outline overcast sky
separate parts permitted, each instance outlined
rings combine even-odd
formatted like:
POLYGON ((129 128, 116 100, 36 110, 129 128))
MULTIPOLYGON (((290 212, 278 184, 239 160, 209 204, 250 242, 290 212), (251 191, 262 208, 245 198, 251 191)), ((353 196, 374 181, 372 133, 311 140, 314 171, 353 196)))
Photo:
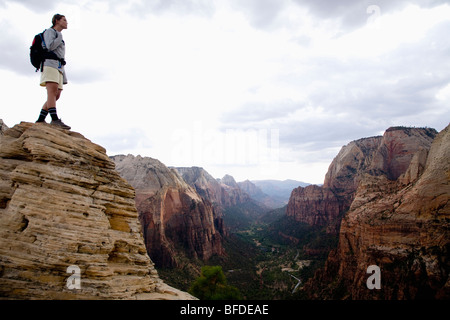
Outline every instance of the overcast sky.
POLYGON ((102 1, 0 0, 0 95, 1 117, 9 127, 22 121, 35 122, 46 97, 45 89, 39 86, 39 76, 29 62, 29 48, 34 35, 50 26, 53 13, 65 14, 70 26, 63 34, 66 45, 67 74, 69 82, 57 104, 59 116, 76 131, 106 148, 109 155, 130 154, 154 157, 169 166, 202 166, 217 179, 231 173, 239 182, 248 179, 294 179, 312 183, 322 183, 329 165, 342 146, 353 140, 382 134, 387 128, 394 125, 432 127, 439 131, 448 126, 450 114, 450 1, 326 0, 127 0, 102 1))

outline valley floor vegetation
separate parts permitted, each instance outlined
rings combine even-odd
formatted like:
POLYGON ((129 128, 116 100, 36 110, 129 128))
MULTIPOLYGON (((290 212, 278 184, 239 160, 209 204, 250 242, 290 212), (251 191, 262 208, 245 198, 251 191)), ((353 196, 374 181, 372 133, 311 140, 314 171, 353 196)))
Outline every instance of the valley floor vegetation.
MULTIPOLYGON (((275 300, 306 299, 300 289, 307 280, 312 277, 317 269, 323 266, 330 250, 337 246, 338 236, 325 233, 324 229, 307 225, 293 220, 285 215, 285 206, 262 215, 252 222, 248 221, 232 229, 228 237, 224 238, 225 256, 214 256, 206 262, 179 257, 180 265, 174 269, 162 268, 158 269, 161 278, 170 285, 189 292, 200 299, 225 299, 264 300, 275 300), (302 280, 297 289, 298 282, 297 278, 302 280)), ((231 214, 232 222, 236 221, 235 215, 231 214)))

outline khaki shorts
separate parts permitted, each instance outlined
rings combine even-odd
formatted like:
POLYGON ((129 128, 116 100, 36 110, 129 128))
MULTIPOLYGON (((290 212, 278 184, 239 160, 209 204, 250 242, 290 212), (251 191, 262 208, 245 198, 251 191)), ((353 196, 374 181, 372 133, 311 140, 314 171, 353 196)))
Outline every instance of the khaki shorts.
POLYGON ((51 82, 58 83, 58 89, 64 90, 63 89, 63 74, 58 70, 52 67, 44 66, 43 72, 41 73, 40 86, 41 86, 45 87, 47 82, 51 82))

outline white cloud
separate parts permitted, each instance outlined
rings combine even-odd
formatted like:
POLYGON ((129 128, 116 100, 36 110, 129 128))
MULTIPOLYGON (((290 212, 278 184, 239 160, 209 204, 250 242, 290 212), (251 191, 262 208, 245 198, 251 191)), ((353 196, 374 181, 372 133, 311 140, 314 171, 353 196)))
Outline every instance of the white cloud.
POLYGON ((450 40, 446 35, 450 21, 450 5, 439 5, 440 1, 377 1, 381 10, 376 27, 367 22, 370 16, 366 11, 370 1, 349 0, 336 2, 303 0, 263 1, 159 1, 110 1, 96 0, 59 3, 36 1, 0 1, 0 21, 4 34, 0 42, 0 85, 5 89, 0 97, 3 119, 10 126, 21 121, 35 121, 45 98, 45 89, 38 87, 38 77, 28 60, 28 51, 33 35, 50 25, 51 16, 57 12, 67 15, 70 28, 63 32, 67 47, 67 71, 69 82, 58 104, 58 112, 65 122, 95 142, 102 144, 111 153, 137 153, 159 159, 168 165, 202 166, 218 178, 226 173, 236 175, 238 179, 289 178, 322 184, 327 167, 341 146, 355 139, 378 134, 392 125, 430 126, 442 130, 450 114, 448 103, 450 76, 449 60, 450 40), (254 148, 265 139, 252 141, 257 133, 273 131, 279 132, 277 148, 254 148), (278 158, 266 158, 275 149, 278 158))
POLYGON ((448 84, 442 89, 438 91, 435 98, 444 103, 448 103, 446 102, 450 101, 450 84, 448 84))

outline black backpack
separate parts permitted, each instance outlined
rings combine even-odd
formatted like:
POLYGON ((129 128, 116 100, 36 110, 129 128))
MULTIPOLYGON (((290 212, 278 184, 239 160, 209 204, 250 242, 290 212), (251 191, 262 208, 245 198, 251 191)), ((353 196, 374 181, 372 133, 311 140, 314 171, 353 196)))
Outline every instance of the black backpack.
POLYGON ((36 35, 33 40, 32 44, 30 48, 30 60, 32 65, 36 68, 36 73, 39 69, 43 72, 43 64, 46 59, 51 59, 60 61, 64 65, 67 63, 63 59, 59 59, 55 53, 47 50, 44 39, 44 35, 45 29, 43 32, 36 35))
POLYGON ((30 60, 32 65, 36 68, 36 73, 40 68, 42 72, 43 63, 45 60, 45 55, 47 51, 44 47, 43 44, 45 45, 45 42, 43 38, 43 34, 45 31, 44 29, 44 32, 37 34, 34 38, 32 44, 30 48, 30 60))

